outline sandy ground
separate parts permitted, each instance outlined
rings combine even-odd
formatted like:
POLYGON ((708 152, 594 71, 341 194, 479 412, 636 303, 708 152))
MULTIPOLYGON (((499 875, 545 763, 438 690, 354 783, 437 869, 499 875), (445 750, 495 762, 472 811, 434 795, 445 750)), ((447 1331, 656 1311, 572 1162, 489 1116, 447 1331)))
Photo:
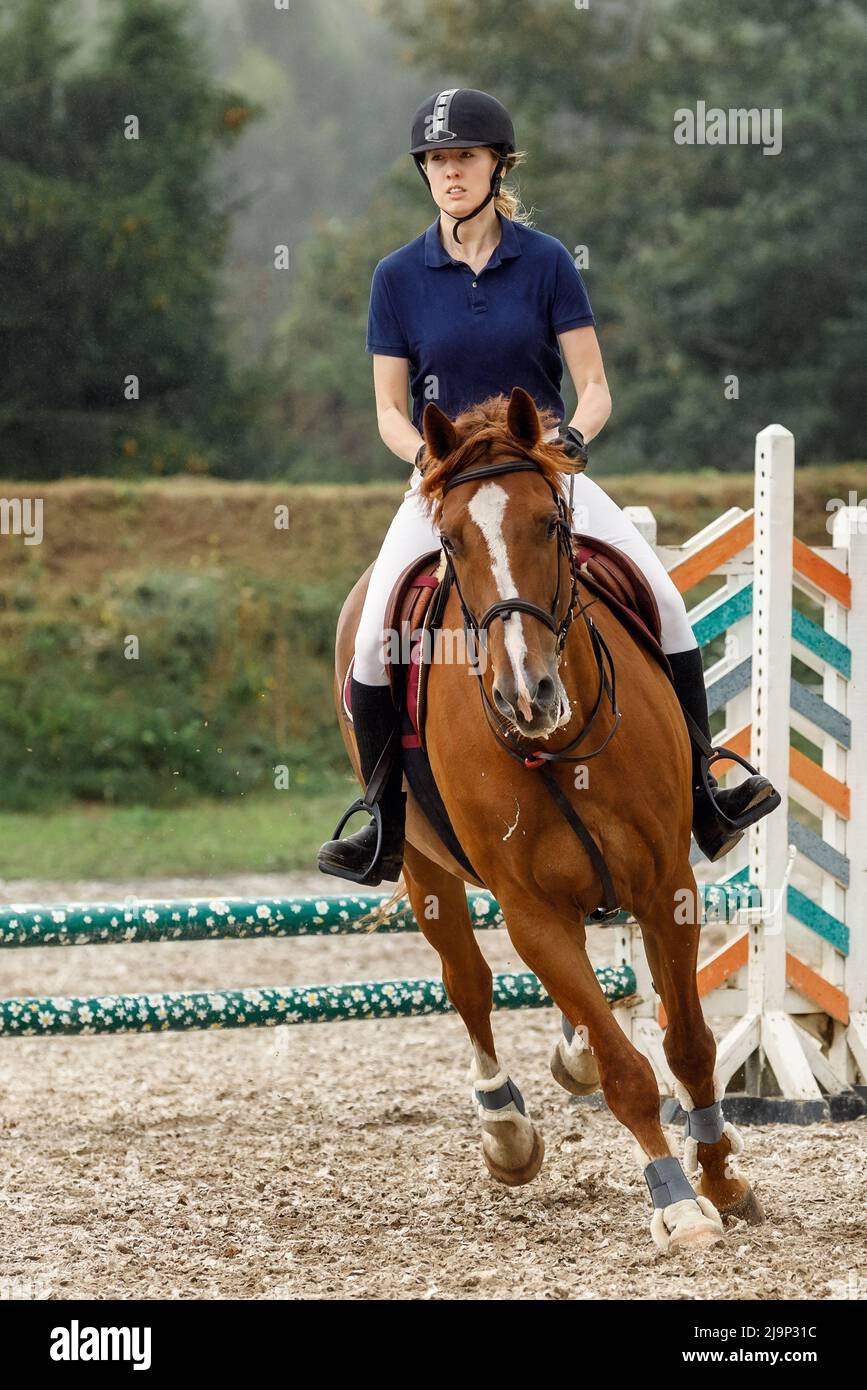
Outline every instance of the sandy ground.
MULTIPOLYGON (((747 1129, 743 1167, 764 1202, 770 1220, 761 1228, 730 1226, 725 1242, 700 1255, 667 1259, 650 1242, 648 1197, 626 1133, 607 1112, 573 1104, 547 1071, 558 1020, 550 1010, 500 1015, 496 1027, 498 1047, 545 1136, 547 1155, 541 1173, 529 1187, 506 1190, 487 1176, 466 1078, 470 1046, 456 1016, 205 1034, 4 1041, 0 1050, 0 1298, 579 1298, 867 1298, 867 1123, 747 1129)), ((437 974, 437 960, 423 939, 411 935, 4 951, 2 993, 80 993, 297 983, 437 974)), ((205 881, 163 880, 146 884, 3 884, 3 901, 111 898, 130 892, 182 897, 210 891, 205 881)), ((219 885, 226 895, 323 890, 321 875, 238 879, 219 885)), ((520 966, 504 933, 486 933, 479 938, 495 970, 520 966)), ((604 942, 593 961, 604 964, 604 942)))

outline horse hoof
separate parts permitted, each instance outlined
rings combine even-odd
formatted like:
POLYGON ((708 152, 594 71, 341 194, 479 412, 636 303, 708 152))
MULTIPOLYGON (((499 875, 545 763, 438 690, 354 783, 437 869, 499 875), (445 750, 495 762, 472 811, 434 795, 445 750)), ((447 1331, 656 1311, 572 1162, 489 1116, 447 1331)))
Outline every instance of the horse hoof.
POLYGON ((550 1060, 550 1070, 555 1081, 568 1092, 577 1096, 586 1096, 600 1090, 600 1078, 594 1055, 586 1050, 572 1060, 577 1071, 577 1075, 568 1069, 564 1061, 559 1039, 550 1060))
POLYGON ((747 1186, 745 1191, 737 1201, 728 1206, 719 1208, 719 1213, 723 1221, 727 1222, 733 1219, 740 1219, 745 1221, 749 1224, 756 1225, 764 1223, 767 1218, 761 1203, 751 1187, 747 1186))
POLYGON ((525 1185, 534 1179, 540 1171, 545 1153, 545 1146, 541 1133, 534 1128, 534 1145, 529 1159, 523 1167, 515 1169, 503 1168, 492 1159, 483 1146, 482 1150, 485 1163, 491 1175, 500 1183, 510 1186, 525 1185))
POLYGON ((723 1225, 719 1214, 709 1199, 699 1196, 693 1200, 687 1198, 655 1211, 651 1221, 651 1234, 659 1249, 664 1253, 674 1253, 684 1251, 699 1251, 711 1247, 723 1238, 723 1225))

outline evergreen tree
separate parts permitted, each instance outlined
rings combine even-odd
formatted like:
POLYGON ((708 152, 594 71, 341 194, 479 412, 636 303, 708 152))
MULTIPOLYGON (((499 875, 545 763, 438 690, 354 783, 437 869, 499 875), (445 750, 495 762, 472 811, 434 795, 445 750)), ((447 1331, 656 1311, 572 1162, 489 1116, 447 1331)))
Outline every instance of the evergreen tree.
POLYGON ((0 385, 3 469, 7 475, 42 477, 118 470, 243 472, 252 460, 253 385, 231 380, 217 310, 227 222, 209 169, 220 145, 234 140, 252 113, 238 96, 215 88, 205 74, 180 9, 166 0, 117 0, 101 53, 85 71, 72 65, 71 44, 62 37, 62 12, 40 0, 26 0, 20 13, 5 23, 0 61, 0 342, 8 368, 0 385), (125 381, 137 377, 141 399, 126 399, 125 381))
MULTIPOLYGON (((867 25, 863 0, 782 0, 761 11, 749 0, 652 0, 572 11, 556 0, 382 0, 378 6, 401 36, 406 61, 428 75, 426 90, 466 84, 491 91, 511 108, 528 162, 519 172, 524 202, 536 209, 536 225, 573 248, 587 245, 590 263, 585 271, 614 400, 613 418, 593 450, 594 471, 748 466, 755 432, 772 421, 781 421, 795 432, 800 461, 832 461, 861 453, 862 344, 867 333, 867 265, 863 251, 867 204, 867 154, 857 105, 867 58, 867 25), (782 109, 782 150, 767 156, 757 144, 679 145, 674 140, 675 112, 703 101, 707 107, 782 109)), ((317 457, 334 476, 350 474, 332 447, 334 421, 358 441, 353 468, 388 477, 400 464, 388 461, 371 425, 373 394, 362 338, 369 277, 377 260, 424 229, 437 210, 421 200, 417 175, 405 157, 374 194, 370 212, 323 248, 321 237, 297 283, 291 322, 296 344, 313 346, 319 368, 314 381, 304 352, 287 357, 285 398, 291 416, 305 400, 311 417, 292 464, 300 477, 317 457), (314 270, 324 253, 332 270, 325 282, 314 270), (350 243, 367 249, 364 265, 350 243), (380 209, 391 198, 391 217, 380 209)))

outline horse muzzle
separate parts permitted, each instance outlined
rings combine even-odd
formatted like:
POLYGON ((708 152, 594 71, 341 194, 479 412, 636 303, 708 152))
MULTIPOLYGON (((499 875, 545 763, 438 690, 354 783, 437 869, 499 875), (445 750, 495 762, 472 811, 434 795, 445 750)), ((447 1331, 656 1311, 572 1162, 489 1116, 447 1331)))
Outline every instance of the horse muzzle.
POLYGON ((519 692, 511 675, 505 675, 502 679, 498 676, 492 687, 492 698, 495 709, 520 735, 535 738, 546 737, 559 726, 564 710, 565 693, 558 678, 546 674, 534 685, 526 686, 519 692))

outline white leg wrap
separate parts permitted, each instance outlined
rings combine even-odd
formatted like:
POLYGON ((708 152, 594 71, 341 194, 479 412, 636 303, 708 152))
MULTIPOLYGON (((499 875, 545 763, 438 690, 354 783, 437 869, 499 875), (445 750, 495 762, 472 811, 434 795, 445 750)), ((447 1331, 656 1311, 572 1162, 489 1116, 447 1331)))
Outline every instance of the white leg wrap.
POLYGON ((582 1079, 594 1071, 595 1067, 595 1059, 584 1037, 576 1030, 573 1034, 571 1041, 567 1042, 565 1036, 560 1036, 557 1045, 563 1064, 570 1073, 582 1079))
POLYGON ((468 1078, 471 1083, 471 1095, 476 1107, 479 1119, 483 1121, 517 1120, 526 1120, 513 1100, 497 1109, 486 1109, 477 1099, 475 1092, 494 1092, 505 1086, 509 1079, 509 1073, 502 1069, 491 1078, 483 1078, 478 1075, 473 1061, 470 1067, 468 1078))
POLYGON ((704 1248, 714 1243, 724 1235, 722 1221, 713 1203, 703 1196, 698 1196, 693 1200, 687 1199, 673 1203, 663 1209, 654 1210, 650 1226, 652 1239, 662 1253, 670 1253, 674 1250, 687 1247, 704 1248))
POLYGON ((484 1078, 479 1073, 477 1061, 474 1055, 467 1077, 472 1086, 472 1096, 482 1131, 482 1145, 489 1157, 501 1167, 507 1169, 517 1169, 528 1163, 537 1141, 536 1130, 527 1114, 523 1113, 513 1099, 492 1109, 485 1108, 474 1093, 495 1092, 506 1086, 510 1079, 508 1071, 501 1069, 492 1077, 484 1078))
POLYGON ((576 1028, 573 1032, 571 1040, 567 1042, 566 1037, 561 1034, 560 1041, 561 1048, 563 1055, 571 1058, 575 1058, 585 1051, 589 1050, 589 1045, 585 1037, 583 1030, 576 1028))
MULTIPOLYGON (((742 1153, 745 1147, 741 1133, 729 1122, 724 1123, 722 1137, 729 1137, 731 1149, 726 1169, 726 1177, 736 1177, 736 1166, 732 1161, 733 1156, 742 1153)), ((698 1141, 688 1135, 685 1140, 683 1167, 690 1178, 697 1176, 700 1171, 698 1159, 698 1141)), ((681 1082, 675 1079, 674 1086, 675 1094, 685 1112, 689 1113, 695 1108, 694 1103, 688 1092, 681 1082)), ((725 1088, 719 1075, 714 1073, 714 1102, 721 1102, 724 1096, 725 1088)))
POLYGON ((557 1061, 573 1080, 588 1092, 599 1087, 599 1072, 595 1056, 587 1041, 583 1030, 575 1029, 569 1042, 563 1034, 558 1038, 552 1063, 552 1069, 557 1077, 557 1061))

